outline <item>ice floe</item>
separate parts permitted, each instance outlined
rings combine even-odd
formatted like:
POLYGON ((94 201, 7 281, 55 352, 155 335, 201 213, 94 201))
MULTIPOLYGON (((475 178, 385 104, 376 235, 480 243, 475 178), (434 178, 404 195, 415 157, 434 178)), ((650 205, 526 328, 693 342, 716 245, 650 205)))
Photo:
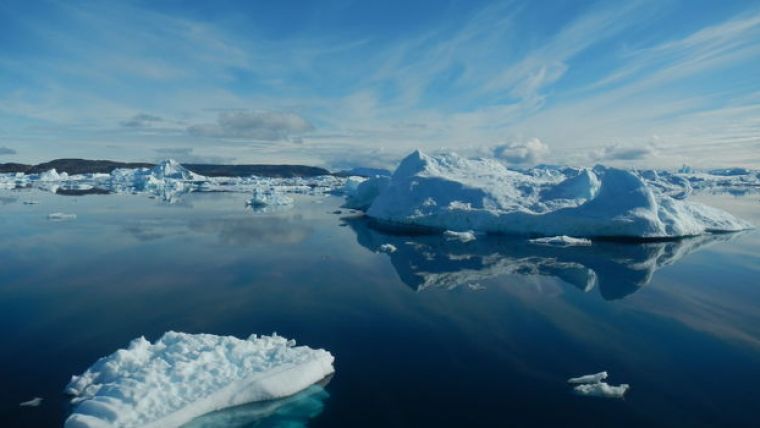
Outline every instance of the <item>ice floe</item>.
POLYGON ((638 172, 598 166, 592 170, 567 168, 552 173, 515 171, 492 159, 466 159, 450 152, 433 156, 416 151, 408 156, 400 163, 390 179, 386 177, 371 178, 359 184, 353 192, 347 193, 346 206, 365 209, 369 217, 393 227, 427 230, 477 231, 481 232, 532 236, 536 237, 564 235, 579 237, 606 237, 656 239, 693 236, 711 232, 743 231, 753 226, 724 211, 677 197, 673 189, 664 190, 649 184, 665 182, 660 178, 647 181, 638 172))
POLYGON ((380 252, 391 253, 392 253, 397 251, 397 247, 394 245, 389 243, 385 243, 385 244, 380 245, 379 250, 380 252))
POLYGON ((290 197, 274 188, 270 187, 271 188, 258 188, 253 190, 252 197, 248 202, 249 205, 255 209, 267 207, 274 207, 291 206, 294 202, 293 198, 290 197))
POLYGON ((40 406, 43 400, 44 399, 40 397, 36 397, 32 399, 24 402, 20 402, 19 406, 26 407, 36 407, 40 406))
POLYGON ((532 239, 529 241, 535 244, 546 245, 569 246, 585 246, 592 245, 592 241, 588 239, 582 238, 577 238, 571 237, 564 235, 559 236, 548 237, 532 239))
POLYGON ((568 383, 576 385, 573 389, 576 394, 586 396, 591 396, 609 398, 623 398, 629 387, 628 383, 615 386, 607 384, 604 380, 608 377, 608 373, 604 371, 599 373, 587 375, 569 379, 568 383))
POLYGON ((58 221, 73 220, 77 218, 77 215, 73 213, 58 212, 54 212, 47 215, 48 220, 58 221))
POLYGON ((471 230, 458 232, 450 230, 445 230, 443 233, 444 237, 449 240, 457 240, 461 242, 468 242, 476 240, 475 232, 471 230))
POLYGON ((73 397, 74 410, 65 422, 65 427, 173 427, 182 425, 204 414, 247 403, 271 400, 295 394, 322 380, 334 372, 332 355, 324 350, 295 345, 294 341, 278 336, 251 336, 246 340, 228 336, 168 332, 153 343, 141 337, 132 341, 126 349, 121 349, 97 361, 81 375, 73 376, 65 391, 73 397))

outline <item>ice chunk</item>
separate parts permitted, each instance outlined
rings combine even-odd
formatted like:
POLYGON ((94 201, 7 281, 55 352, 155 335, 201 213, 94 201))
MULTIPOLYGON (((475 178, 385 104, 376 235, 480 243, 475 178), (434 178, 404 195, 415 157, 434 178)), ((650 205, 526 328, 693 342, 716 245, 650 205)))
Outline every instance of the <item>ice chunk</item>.
POLYGON ((579 395, 612 398, 622 398, 627 390, 629 389, 629 385, 623 384, 616 386, 610 385, 603 381, 608 377, 608 373, 605 371, 594 374, 586 375, 569 379, 567 383, 576 384, 573 391, 579 395))
POLYGON ((593 244, 590 240, 583 238, 577 238, 571 237, 564 235, 559 236, 532 239, 529 241, 532 243, 544 245, 569 246, 588 246, 593 244))
POLYGON ((569 379, 567 383, 576 384, 581 384, 596 383, 600 382, 604 380, 608 377, 608 373, 605 371, 603 371, 595 374, 585 375, 578 377, 569 379))
POLYGON ((459 232, 450 230, 443 231, 443 233, 446 239, 453 240, 457 240, 463 242, 469 242, 475 240, 476 238, 474 231, 471 230, 467 231, 463 231, 459 232))
POLYGON ((397 251, 397 247, 394 245, 389 243, 385 243, 385 244, 380 245, 379 250, 382 252, 389 253, 393 253, 397 251))
POLYGON ((43 400, 44 399, 40 397, 36 397, 32 399, 31 400, 20 403, 19 406, 26 407, 39 407, 43 400))
POLYGON ((153 344, 141 337, 132 341, 128 347, 100 359, 81 375, 73 377, 66 389, 67 394, 73 395, 74 410, 65 423, 65 427, 173 427, 182 425, 201 415, 241 404, 275 399, 292 395, 320 381, 334 372, 332 355, 324 350, 295 345, 294 341, 278 336, 252 336, 245 340, 233 337, 204 334, 189 334, 169 331, 153 344))
POLYGON ((48 214, 47 218, 50 220, 57 221, 72 220, 77 218, 77 215, 73 213, 55 212, 53 213, 48 214))
POLYGON ((446 230, 473 230, 482 232, 540 236, 610 237, 659 239, 699 235, 708 232, 724 232, 750 229, 752 225, 720 210, 670 196, 650 186, 635 172, 599 166, 592 170, 582 170, 573 176, 536 175, 510 170, 495 160, 483 159, 469 160, 452 153, 430 156, 417 151, 402 160, 387 185, 381 188, 367 209, 367 215, 379 221, 395 227, 446 230))
MULTIPOLYGON (((349 208, 365 210, 371 206, 375 199, 388 185, 390 178, 386 176, 378 176, 361 181, 355 180, 352 184, 345 187, 344 191, 346 198, 345 207, 349 208)), ((353 179, 352 176, 349 180, 353 179)))
POLYGON ((629 387, 628 383, 615 386, 602 382, 597 383, 583 384, 574 387, 574 392, 579 395, 609 398, 623 398, 629 387))
POLYGON ((266 189, 254 189, 252 197, 247 203, 254 208, 270 207, 275 206, 291 206, 294 202, 292 198, 272 188, 266 189))

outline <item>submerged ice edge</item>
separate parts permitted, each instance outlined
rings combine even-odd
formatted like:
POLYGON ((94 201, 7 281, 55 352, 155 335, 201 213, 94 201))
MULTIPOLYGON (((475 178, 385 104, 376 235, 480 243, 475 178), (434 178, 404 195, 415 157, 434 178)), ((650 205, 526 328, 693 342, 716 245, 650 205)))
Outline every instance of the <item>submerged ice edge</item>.
POLYGON ((238 405, 290 396, 322 380, 334 372, 333 364, 334 358, 328 351, 295 345, 294 341, 277 336, 252 336, 244 340, 229 336, 167 332, 153 344, 143 338, 134 339, 128 347, 100 359, 82 374, 73 377, 66 389, 75 407, 65 423, 66 427, 99 427, 103 426, 140 427, 146 426, 165 427, 180 426, 201 415, 238 405))

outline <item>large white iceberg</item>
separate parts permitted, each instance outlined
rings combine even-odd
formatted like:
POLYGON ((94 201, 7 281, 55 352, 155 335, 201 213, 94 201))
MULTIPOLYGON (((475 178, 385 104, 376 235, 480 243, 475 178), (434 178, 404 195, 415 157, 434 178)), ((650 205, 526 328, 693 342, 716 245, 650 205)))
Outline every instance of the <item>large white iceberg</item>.
POLYGON ((65 427, 176 427, 204 414, 242 404, 290 396, 320 381, 334 372, 332 355, 324 350, 295 345, 294 341, 278 336, 252 336, 245 340, 227 336, 167 332, 153 344, 143 338, 134 339, 127 349, 121 349, 106 357, 100 359, 81 375, 73 377, 66 389, 76 407, 65 423, 65 427))
POLYGON ((377 194, 371 202, 367 201, 373 192, 347 196, 348 201, 360 200, 367 208, 366 214, 375 220, 397 227, 462 231, 473 230, 481 232, 539 236, 609 237, 659 239, 699 235, 708 232, 726 232, 744 230, 753 226, 724 211, 693 202, 678 199, 649 185, 640 175, 630 171, 600 166, 556 174, 536 175, 508 169, 499 161, 487 159, 467 159, 451 153, 432 156, 416 151, 403 160, 387 183, 381 179, 370 179, 358 186, 357 190, 376 190, 377 194))

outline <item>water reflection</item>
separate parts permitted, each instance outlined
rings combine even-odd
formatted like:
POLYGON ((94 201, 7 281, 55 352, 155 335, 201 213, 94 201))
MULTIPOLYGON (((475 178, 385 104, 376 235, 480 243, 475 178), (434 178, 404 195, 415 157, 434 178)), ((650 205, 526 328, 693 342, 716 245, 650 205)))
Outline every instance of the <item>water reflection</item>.
POLYGON ((317 385, 313 385, 305 390, 293 396, 278 400, 248 404, 204 415, 183 426, 185 428, 230 428, 255 426, 260 427, 290 427, 295 428, 308 426, 310 420, 320 415, 324 408, 324 402, 329 398, 329 394, 324 388, 329 381, 329 379, 317 385))
POLYGON ((383 244, 392 244, 397 250, 388 254, 392 264, 402 281, 416 291, 432 288, 452 289, 462 287, 479 290, 481 281, 509 274, 553 276, 587 293, 597 287, 602 297, 607 300, 622 299, 650 282, 655 272, 662 267, 673 264, 685 256, 714 243, 733 239, 740 234, 712 234, 675 241, 640 243, 594 242, 592 246, 558 247, 533 244, 524 239, 499 236, 485 236, 470 242, 446 239, 440 235, 414 235, 389 233, 372 226, 365 218, 346 218, 346 222, 356 233, 358 243, 371 251, 380 251, 383 244))

